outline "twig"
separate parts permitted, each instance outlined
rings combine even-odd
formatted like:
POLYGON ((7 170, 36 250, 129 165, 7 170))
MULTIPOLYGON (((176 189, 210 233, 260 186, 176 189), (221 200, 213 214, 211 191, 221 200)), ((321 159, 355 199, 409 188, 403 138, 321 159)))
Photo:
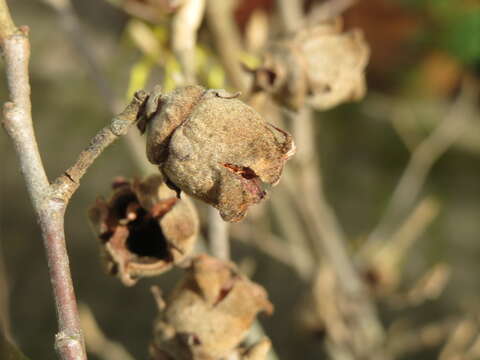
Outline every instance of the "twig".
POLYGON ((209 205, 208 212, 208 229, 210 249, 212 254, 216 257, 223 260, 230 260, 230 247, 228 231, 228 223, 223 220, 220 216, 217 209, 209 205))
POLYGON ((80 319, 82 326, 85 331, 85 340, 89 354, 91 353, 104 360, 134 360, 134 359, 121 344, 108 339, 100 328, 90 308, 85 304, 80 303, 79 307, 80 315, 80 319))
MULTIPOLYGON (((0 333, 9 341, 11 336, 10 331, 9 303, 9 285, 6 271, 6 267, 3 254, 2 242, 0 240, 0 333)), ((2 238, 0 232, 0 239, 2 238)), ((1 230, 1 223, 0 228, 1 230)))
POLYGON ((444 345, 439 354, 438 359, 440 360, 461 359, 465 359, 464 355, 466 351, 472 344, 478 334, 478 323, 475 318, 470 313, 470 316, 467 315, 464 319, 460 321, 457 325, 449 334, 449 336, 444 343, 444 345))
POLYGON ((75 164, 65 171, 65 173, 56 179, 52 185, 57 199, 61 199, 63 202, 67 202, 79 186, 79 181, 100 154, 111 144, 121 136, 126 135, 129 127, 135 123, 138 115, 142 108, 144 103, 148 96, 144 91, 138 91, 131 102, 122 113, 113 118, 110 124, 99 131, 95 137, 91 140, 89 145, 81 152, 75 164))
POLYGON ((277 0, 277 7, 284 30, 288 33, 292 33, 299 29, 302 25, 303 18, 303 14, 302 5, 300 1, 294 0, 277 0))
MULTIPOLYGON (((351 353, 350 358, 364 357, 374 359, 384 359, 388 357, 382 349, 385 338, 383 328, 372 302, 362 281, 355 268, 346 248, 346 238, 333 210, 324 195, 320 168, 317 164, 314 148, 314 134, 312 122, 312 110, 305 107, 294 120, 296 131, 295 137, 299 148, 296 159, 300 166, 300 172, 298 176, 297 196, 301 194, 303 202, 302 210, 311 231, 319 241, 322 249, 314 248, 318 253, 317 257, 321 257, 320 251, 324 252, 327 260, 332 267, 342 296, 346 304, 343 315, 349 324, 355 343, 352 350, 348 349, 351 353)), ((292 0, 277 0, 284 26, 286 31, 298 29, 302 23, 301 10, 301 2, 292 0), (288 19, 292 14, 296 15, 296 19, 288 19)))
MULTIPOLYGON (((84 31, 70 0, 41 0, 47 5, 56 11, 61 26, 63 30, 69 37, 78 53, 85 62, 87 70, 96 86, 103 100, 106 104, 111 114, 117 114, 120 110, 120 104, 105 74, 91 49, 91 45, 87 41, 84 31)), ((136 165, 145 173, 149 173, 155 170, 154 166, 147 161, 145 154, 145 146, 143 140, 137 132, 129 132, 125 138, 136 165)))
POLYGON ((454 143, 467 128, 467 126, 473 117, 471 114, 472 100, 478 91, 471 89, 469 85, 465 84, 461 93, 445 117, 435 130, 421 143, 413 153, 393 193, 390 201, 385 212, 377 226, 370 234, 365 246, 370 246, 390 236, 397 225, 406 215, 418 196, 433 165, 454 143))
POLYGON ((11 101, 4 104, 4 127, 13 141, 30 197, 40 225, 47 255, 48 265, 57 312, 59 331, 56 336, 55 345, 60 357, 65 360, 86 359, 84 344, 70 272, 64 232, 64 213, 69 199, 78 186, 78 181, 100 152, 119 135, 123 134, 128 126, 136 120, 137 114, 147 96, 144 92, 138 94, 123 114, 114 119, 109 129, 110 133, 105 129, 100 132, 100 136, 95 137, 89 148, 81 156, 76 165, 69 170, 75 177, 71 179, 65 174, 55 181, 55 185, 50 186, 41 159, 34 133, 31 111, 30 90, 28 66, 30 51, 27 28, 18 29, 9 25, 12 21, 5 20, 10 17, 5 0, 0 0, 0 18, 6 21, 0 27, 0 38, 6 67, 7 79, 11 101))
MULTIPOLYGON (((299 149, 301 156, 295 160, 299 162, 300 170, 297 174, 298 182, 296 188, 292 188, 293 180, 289 171, 285 174, 290 186, 289 190, 293 197, 298 198, 299 209, 304 217, 312 235, 318 240, 319 247, 313 249, 318 252, 317 257, 324 256, 332 267, 340 290, 345 302, 350 305, 345 308, 344 316, 350 324, 350 328, 353 337, 361 339, 351 358, 363 356, 373 359, 384 359, 388 357, 382 349, 384 338, 383 329, 374 306, 360 277, 355 268, 346 248, 346 239, 344 234, 333 210, 324 196, 320 169, 313 151, 307 151, 302 154, 299 149)), ((304 126, 308 129, 313 129, 311 110, 306 109, 294 119, 297 129, 295 138, 298 144, 307 144, 305 148, 313 150, 313 141, 314 131, 297 130, 304 126), (304 137, 299 138, 298 134, 303 134, 304 137)))
POLYGON ((307 20, 309 25, 314 25, 321 22, 338 17, 340 15, 346 10, 355 4, 358 0, 329 0, 320 4, 313 8, 309 15, 307 20))
POLYGON ((52 196, 51 191, 45 171, 43 167, 34 133, 31 115, 30 88, 28 67, 30 51, 27 28, 18 29, 7 24, 12 23, 8 10, 5 0, 1 0, 0 5, 0 19, 5 21, 0 27, 0 38, 6 67, 7 79, 11 101, 4 104, 4 118, 3 125, 13 141, 18 158, 19 157, 22 173, 41 228, 47 255, 49 271, 56 304, 59 328, 55 343, 57 351, 62 359, 86 359, 83 338, 79 322, 77 307, 69 268, 63 229, 63 216, 66 204, 52 196))
POLYGON ((197 32, 203 18, 205 7, 205 0, 188 0, 183 3, 181 7, 176 13, 173 19, 172 26, 172 47, 181 64, 186 83, 191 84, 195 83, 195 51, 197 32))
POLYGON ((298 271, 297 267, 289 253, 289 248, 285 242, 278 238, 273 234, 269 232, 254 230, 256 231, 251 231, 244 229, 249 225, 242 224, 242 226, 236 226, 232 228, 232 239, 237 240, 246 244, 254 247, 266 255, 279 262, 298 271))
POLYGON ((434 323, 428 324, 417 329, 413 329, 409 328, 405 329, 395 329, 395 325, 389 330, 387 346, 389 350, 395 358, 401 358, 408 354, 413 354, 420 351, 437 346, 445 342, 457 324, 457 319, 451 318, 447 318, 434 323))
POLYGON ((382 280, 380 285, 386 290, 390 292, 396 288, 400 279, 402 264, 407 257, 408 252, 416 241, 419 239, 438 214, 440 206, 435 199, 428 197, 420 201, 412 212, 399 227, 395 234, 390 237, 388 241, 379 243, 361 248, 356 255, 358 259, 358 265, 362 267, 366 267, 378 274, 382 280))
POLYGON ((206 13, 206 17, 208 22, 208 26, 212 34, 222 62, 233 86, 244 94, 247 90, 247 78, 241 66, 239 59, 242 48, 242 42, 237 28, 233 20, 233 5, 232 0, 207 0, 206 13))
POLYGON ((310 252, 309 244, 298 217, 296 216, 294 208, 289 203, 288 193, 284 192, 280 189, 272 197, 270 200, 270 204, 273 211, 273 215, 278 219, 278 225, 284 235, 287 242, 287 246, 283 246, 287 249, 287 255, 291 258, 291 262, 294 266, 294 268, 303 280, 307 280, 311 278, 314 273, 315 261, 315 255, 310 252))

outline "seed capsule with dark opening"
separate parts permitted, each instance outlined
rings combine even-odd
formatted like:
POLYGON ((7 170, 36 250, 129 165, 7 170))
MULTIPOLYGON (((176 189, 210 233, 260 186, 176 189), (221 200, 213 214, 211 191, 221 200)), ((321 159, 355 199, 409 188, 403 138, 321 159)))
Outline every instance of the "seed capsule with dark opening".
POLYGON ((179 263, 192 251, 198 231, 199 224, 196 210, 187 198, 178 199, 175 192, 166 186, 161 175, 149 176, 144 181, 136 181, 117 180, 113 185, 115 191, 108 201, 103 198, 98 198, 95 205, 89 210, 89 219, 101 243, 108 274, 117 275, 125 285, 131 286, 141 277, 157 275, 168 270, 175 264, 179 263))

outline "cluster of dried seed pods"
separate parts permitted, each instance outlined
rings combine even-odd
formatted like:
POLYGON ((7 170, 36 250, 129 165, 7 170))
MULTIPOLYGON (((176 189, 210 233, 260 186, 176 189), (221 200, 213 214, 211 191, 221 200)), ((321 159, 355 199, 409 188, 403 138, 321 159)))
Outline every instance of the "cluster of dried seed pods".
POLYGON ((188 86, 166 94, 157 93, 151 95, 147 104, 146 115, 138 127, 147 134, 147 157, 153 164, 157 164, 171 186, 204 201, 218 209, 223 219, 227 221, 240 221, 245 215, 249 206, 258 202, 264 198, 266 193, 262 184, 270 184, 274 185, 278 182, 285 163, 296 149, 290 134, 264 121, 254 109, 222 90, 207 90, 199 86, 188 86))
POLYGON ((104 255, 106 268, 108 273, 119 277, 124 284, 130 286, 136 283, 139 278, 157 275, 170 269, 174 264, 178 264, 192 251, 198 232, 199 225, 196 210, 187 198, 178 199, 175 192, 166 186, 161 175, 153 175, 142 181, 136 180, 132 182, 121 179, 115 181, 113 185, 114 193, 108 201, 103 198, 98 198, 95 204, 89 211, 89 219, 101 243, 101 248, 104 255))
MULTIPOLYGON (((244 217, 249 206, 258 202, 265 197, 264 183, 274 185, 278 182, 285 163, 295 150, 293 140, 289 134, 264 121, 254 109, 222 90, 207 90, 199 86, 188 86, 166 94, 157 91, 151 94, 137 127, 147 135, 147 158, 159 167, 162 175, 151 176, 142 181, 117 180, 113 186, 114 192, 109 201, 99 197, 89 213, 89 218, 101 243, 108 272, 119 277, 125 285, 133 285, 140 277, 157 275, 182 262, 187 267, 186 258, 192 250, 198 231, 198 219, 194 207, 185 196, 180 197, 181 191, 194 196, 217 208, 225 221, 239 221, 244 217)), ((185 277, 172 294, 155 325, 154 340, 151 347, 151 359, 218 360, 234 354, 241 360, 264 360, 271 345, 266 338, 248 349, 239 346, 259 311, 271 313, 273 308, 264 289, 238 273, 234 265, 205 255, 201 255, 191 260, 185 277)))
POLYGON ((241 349, 239 346, 253 322, 258 312, 272 313, 273 308, 264 289, 240 274, 232 263, 228 263, 206 255, 200 255, 193 259, 184 278, 171 295, 165 304, 162 300, 158 301, 160 314, 154 325, 154 338, 150 350, 151 358, 157 360, 217 360, 224 359, 233 353, 239 354, 239 359, 263 360, 269 348, 268 339, 249 349, 241 349))
POLYGON ((255 89, 262 90, 272 94, 279 103, 295 110, 307 103, 317 109, 328 109, 347 101, 358 100, 364 96, 366 88, 364 75, 369 56, 369 48, 360 30, 356 29, 343 33, 341 19, 337 18, 297 32, 292 36, 271 45, 264 55, 264 62, 259 68, 253 71, 255 89))

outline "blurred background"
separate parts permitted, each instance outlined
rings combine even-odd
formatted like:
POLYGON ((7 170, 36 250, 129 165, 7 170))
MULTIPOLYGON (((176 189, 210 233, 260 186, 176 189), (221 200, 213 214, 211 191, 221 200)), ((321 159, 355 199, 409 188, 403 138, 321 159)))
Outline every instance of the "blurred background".
MULTIPOLYGON (((372 51, 367 69, 368 92, 365 99, 314 114, 315 153, 321 167, 325 195, 343 228, 348 250, 378 307, 380 319, 388 336, 406 341, 398 347, 396 358, 413 359, 453 358, 461 353, 480 359, 480 286, 479 275, 480 243, 480 135, 478 86, 480 73, 480 3, 476 0, 362 0, 344 12, 345 28, 362 28, 372 51), (419 146, 423 145, 443 125, 440 144, 419 160, 421 181, 417 205, 407 212, 416 216, 408 226, 413 233, 399 245, 384 249, 377 243, 370 248, 365 246, 369 234, 380 222, 398 182, 419 146), (469 119, 450 119, 450 125, 442 123, 455 106, 467 106, 469 119), (459 100, 467 82, 470 90, 468 104, 459 100), (389 256, 375 258, 382 248, 389 256), (459 332, 460 341, 451 337, 459 332)), ((108 122, 117 103, 122 106, 135 89, 158 83, 173 89, 179 66, 169 48, 169 14, 162 11, 152 20, 125 10, 127 1, 73 0, 73 8, 80 22, 83 42, 102 75, 94 75, 77 42, 68 32, 68 24, 47 0, 11 0, 9 4, 15 23, 29 25, 32 50, 31 77, 34 125, 47 172, 52 179, 70 165, 95 132, 108 122), (102 90, 103 77, 108 85, 102 90)), ((85 213, 99 195, 109 195, 112 178, 141 176, 145 169, 123 138, 106 151, 86 174, 66 213, 66 236, 77 299, 89 307, 103 332, 112 340, 123 345, 136 359, 146 359, 156 308, 148 287, 156 283, 168 292, 178 278, 179 271, 173 271, 158 278, 140 281, 134 288, 126 288, 116 279, 105 275, 100 262, 97 240, 90 230, 85 213)), ((2 313, 7 314, 10 332, 21 349, 32 359, 54 359, 53 338, 56 331, 56 320, 43 246, 10 140, 2 130, 0 140, 3 167, 0 173, 0 225, 1 271, 0 304, 2 313)), ((304 320, 312 282, 288 264, 288 235, 267 201, 253 209, 244 223, 230 225, 232 257, 254 280, 266 288, 275 307, 274 316, 259 318, 280 359, 317 359, 328 355, 323 341, 327 332, 321 321, 304 320), (268 246, 262 246, 262 239, 249 239, 260 224, 268 246)), ((233 89, 205 20, 200 27, 196 52, 201 84, 233 89)), ((232 19, 245 43, 253 16, 261 16, 271 28, 277 26, 278 11, 274 0, 237 0, 232 19)), ((246 50, 241 59, 255 63, 257 55, 246 50)), ((0 99, 7 100, 6 81, 0 81, 0 99)), ((319 1, 304 1, 306 14, 319 1)), ((283 190, 280 186, 272 190, 272 199, 283 190)), ((200 214, 206 215, 206 208, 198 203, 200 214)), ((209 237, 205 226, 202 235, 209 237)))

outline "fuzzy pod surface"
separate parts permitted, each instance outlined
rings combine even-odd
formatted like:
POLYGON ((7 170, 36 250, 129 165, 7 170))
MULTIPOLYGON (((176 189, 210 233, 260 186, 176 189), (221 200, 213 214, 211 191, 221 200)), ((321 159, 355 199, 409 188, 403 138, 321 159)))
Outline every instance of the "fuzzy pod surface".
POLYGON ((168 270, 174 265, 180 263, 193 249, 198 234, 199 222, 195 208, 188 198, 178 199, 175 192, 165 185, 163 177, 159 175, 153 175, 141 181, 137 180, 131 181, 120 179, 114 182, 113 186, 114 190, 109 200, 99 197, 89 211, 89 218, 93 228, 99 239, 106 269, 109 274, 117 276, 125 285, 130 286, 135 284, 139 278, 158 275, 168 270))
POLYGON ((245 215, 249 206, 262 200, 265 196, 264 184, 275 185, 279 180, 285 163, 296 149, 290 134, 264 121, 254 109, 223 90, 207 90, 199 86, 187 86, 167 94, 151 95, 147 107, 147 118, 141 127, 145 129, 147 138, 147 155, 150 162, 157 165, 173 187, 183 191, 217 208, 224 220, 233 222, 241 220, 245 215))
MULTIPOLYGON (((252 282, 247 278, 239 273, 233 264, 205 255, 200 255, 193 260, 184 278, 171 294, 154 327, 154 340, 151 347, 151 354, 153 359, 201 360, 218 360, 226 358, 238 348, 259 312, 265 312, 269 314, 273 311, 273 306, 268 300, 266 291, 259 285, 252 282)), ((259 348, 257 352, 265 353, 268 348, 268 343, 259 348)), ((256 358, 261 358, 259 354, 256 358)))
POLYGON ((320 110, 326 110, 345 102, 358 100, 362 98, 366 92, 365 71, 369 57, 369 49, 362 32, 358 29, 343 31, 341 18, 332 20, 304 28, 293 35, 271 45, 269 49, 265 52, 263 65, 253 71, 255 88, 269 92, 280 103, 292 109, 297 110, 306 104, 320 110))

